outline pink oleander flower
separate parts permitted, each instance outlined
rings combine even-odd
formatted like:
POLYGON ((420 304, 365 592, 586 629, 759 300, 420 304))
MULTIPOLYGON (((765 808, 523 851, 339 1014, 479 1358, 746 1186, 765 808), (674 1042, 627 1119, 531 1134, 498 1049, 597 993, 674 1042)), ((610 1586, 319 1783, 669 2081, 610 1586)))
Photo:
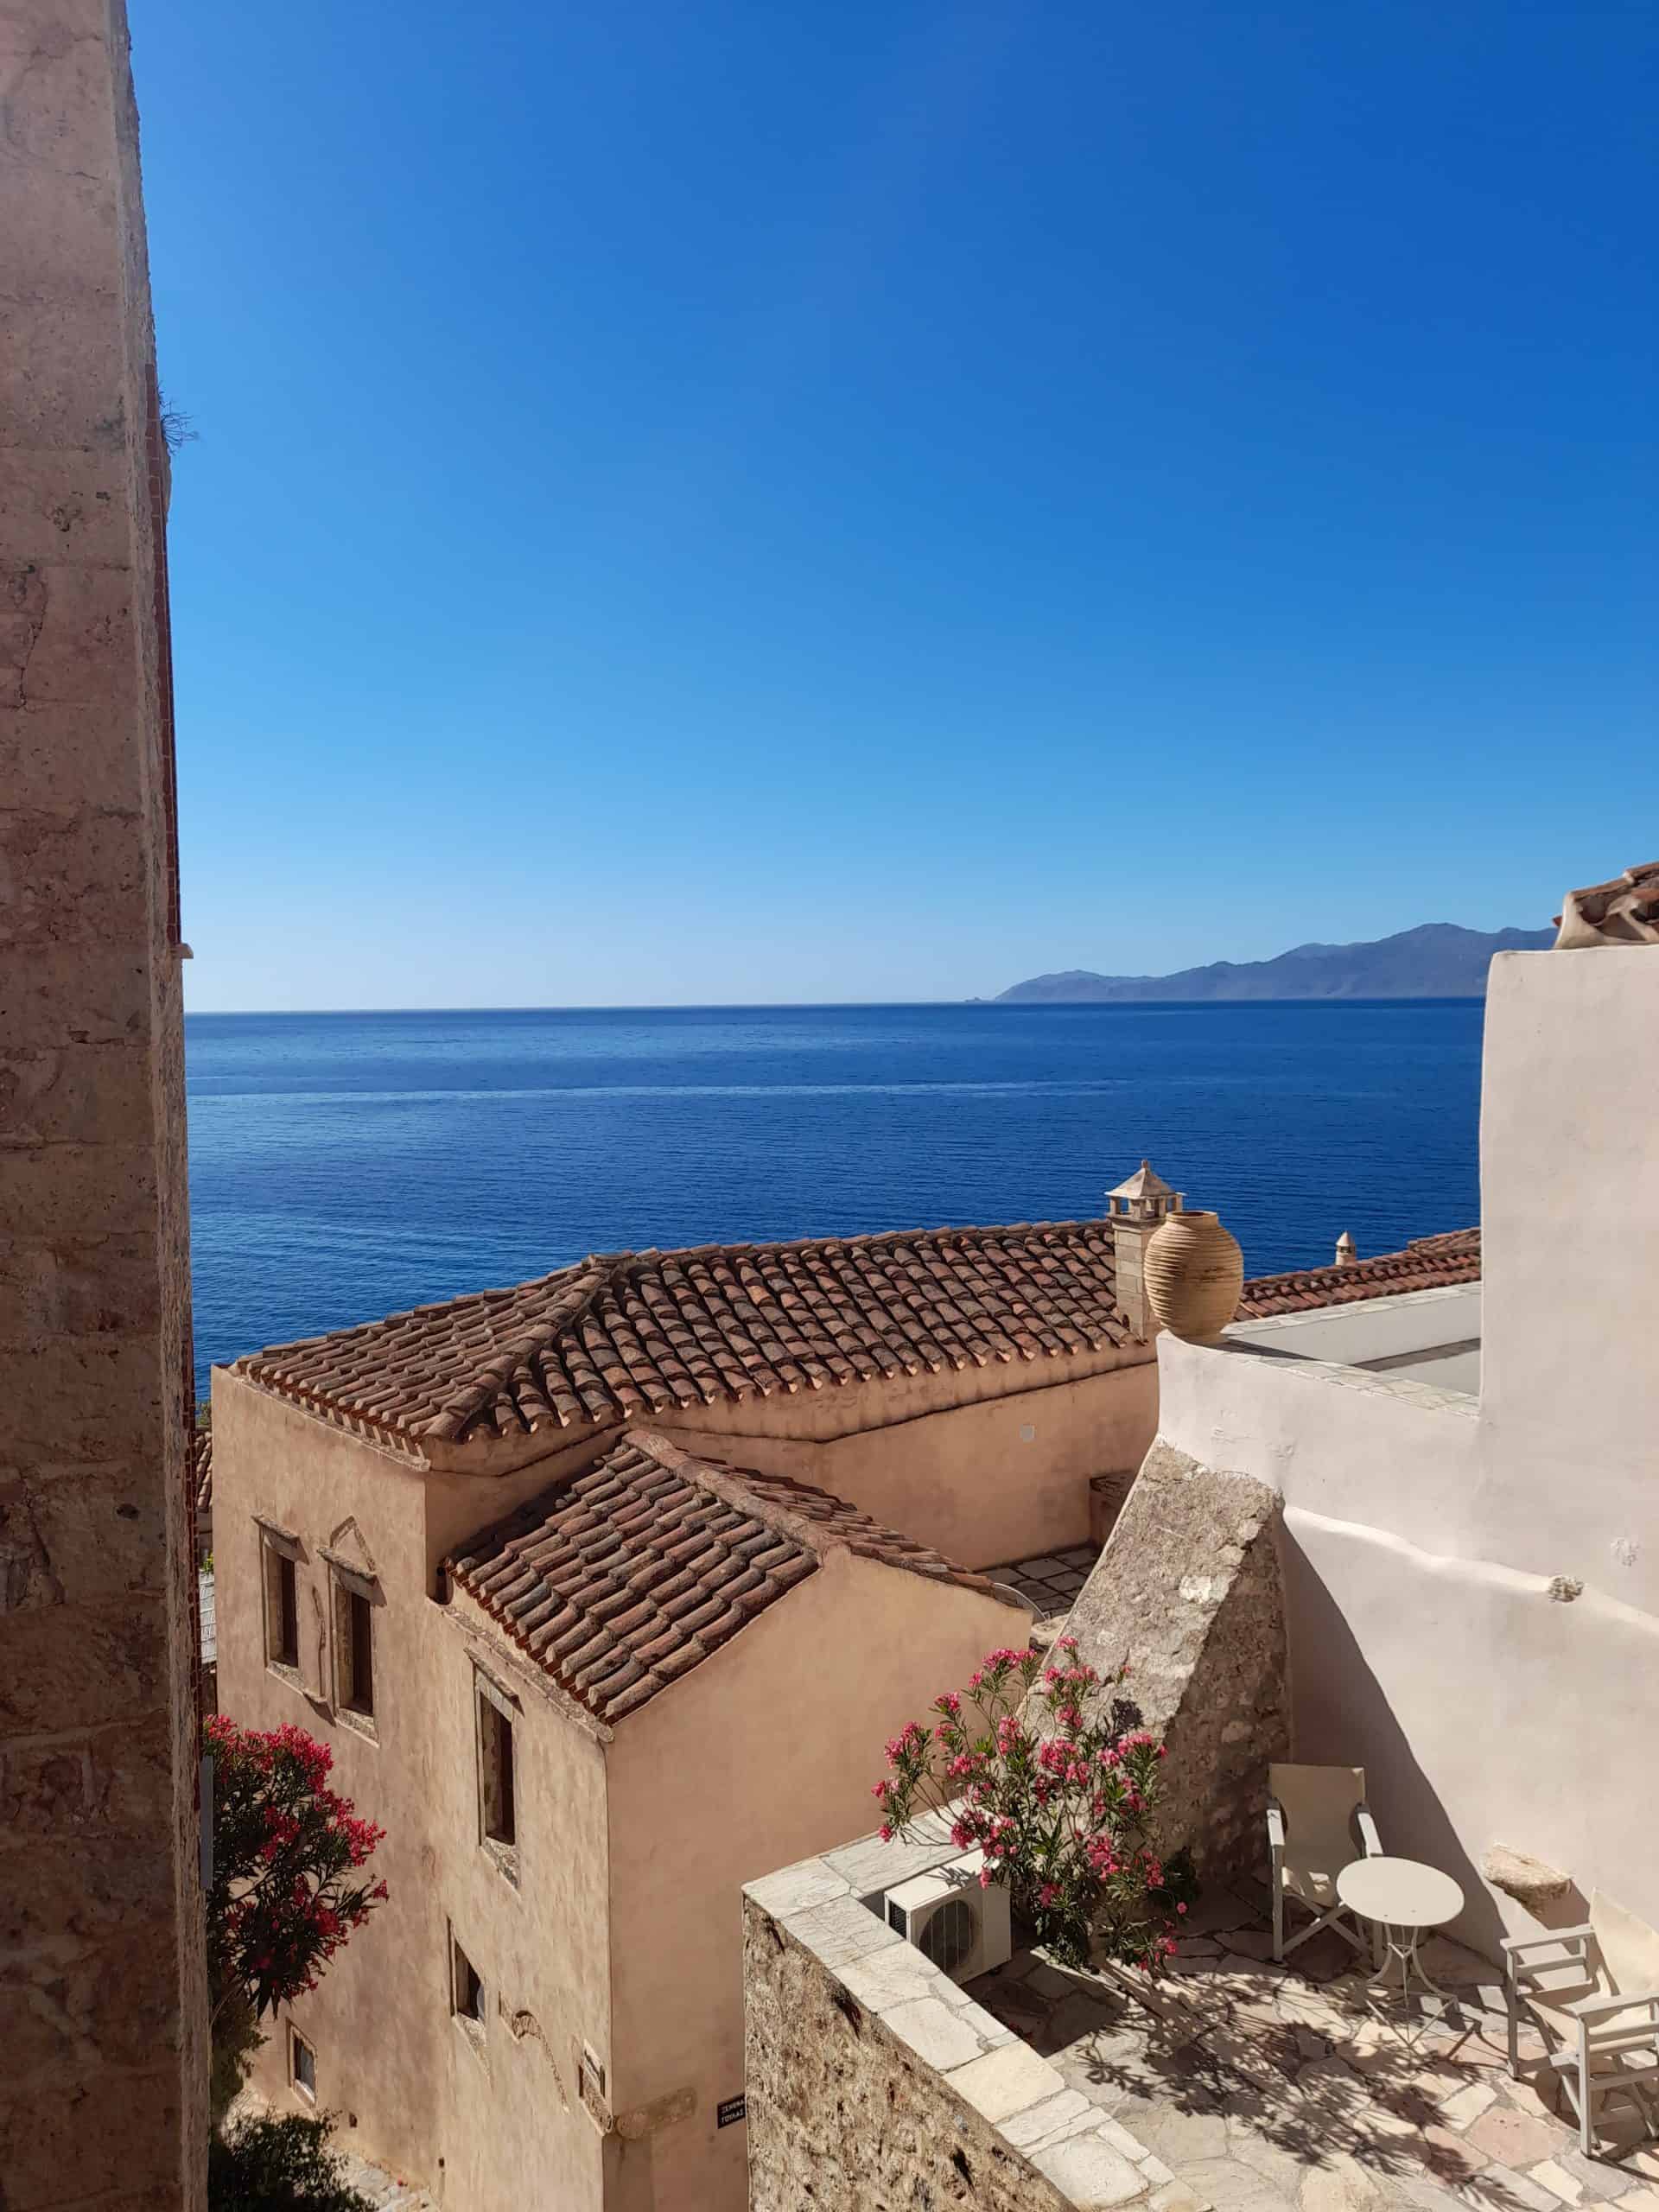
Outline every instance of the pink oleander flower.
POLYGON ((1059 1638, 1046 1662, 1033 1649, 991 1651, 970 1676, 967 1693, 944 1692, 933 1702, 934 1725, 910 1724, 886 1746, 893 1778, 876 1793, 885 1815, 882 1837, 910 1835, 923 1815, 941 1815, 953 1849, 981 1848, 981 1885, 1004 1884, 1020 1916, 1035 1922, 1041 1942, 1062 1963, 1085 1964, 1094 1954, 1157 1972, 1172 1952, 1191 1878, 1181 1862, 1166 1862, 1156 1845, 1158 1770, 1165 1751, 1151 1732, 1138 1725, 1122 1727, 1122 1700, 1099 1695, 1121 1685, 1123 1671, 1105 1678, 1078 1658, 1076 1638, 1059 1638))
POLYGON ((325 1784, 334 1762, 329 1750, 293 1723, 270 1732, 241 1729, 222 1714, 204 1724, 203 1741, 213 1759, 213 1881, 207 1900, 209 1964, 218 2003, 239 1985, 257 2017, 315 1985, 320 1969, 388 1892, 385 1883, 353 1880, 385 1835, 379 1824, 357 1815, 352 1802, 325 1784))

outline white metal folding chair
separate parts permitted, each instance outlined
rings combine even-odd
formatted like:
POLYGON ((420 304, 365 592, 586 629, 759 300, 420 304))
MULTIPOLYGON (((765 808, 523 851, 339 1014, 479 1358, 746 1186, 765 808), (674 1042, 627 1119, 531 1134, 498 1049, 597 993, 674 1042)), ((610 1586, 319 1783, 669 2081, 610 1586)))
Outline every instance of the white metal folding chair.
POLYGON ((1363 1955, 1374 1955, 1374 1938, 1357 1930, 1337 1895, 1337 1878, 1342 1869, 1361 1856, 1379 1856, 1382 1844, 1366 1802, 1364 1769, 1274 1764, 1270 1764, 1268 1825, 1271 1874, 1274 1959, 1278 1961, 1322 1929, 1331 1927, 1363 1955), (1310 1923, 1286 1942, 1283 1912, 1289 1898, 1313 1915, 1310 1923))
POLYGON ((1532 2017, 1545 2038, 1546 2062, 1559 2077, 1578 2120, 1581 2150, 1586 2157, 1595 2156, 1598 2119, 1609 2101, 1624 2099, 1636 2106, 1649 2134, 1659 2122, 1659 1934, 1603 1893, 1595 1891, 1587 1923, 1504 1942, 1509 2022, 1509 2056, 1511 2074, 1519 2074, 1519 2034, 1523 2012, 1532 2017))

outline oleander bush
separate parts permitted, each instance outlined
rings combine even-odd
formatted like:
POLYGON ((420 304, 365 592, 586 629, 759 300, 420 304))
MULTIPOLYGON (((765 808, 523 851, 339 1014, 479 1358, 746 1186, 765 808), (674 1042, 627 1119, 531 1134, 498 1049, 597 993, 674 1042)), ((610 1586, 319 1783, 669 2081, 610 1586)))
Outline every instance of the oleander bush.
POLYGON ((933 1702, 930 1724, 912 1721, 885 1747, 891 1774, 874 1788, 884 1812, 882 1836, 907 1835, 930 1811, 944 1816, 957 1848, 983 1853, 982 1884, 1006 1883, 1013 1908, 1056 1961, 1074 1967, 1104 1958, 1156 1972, 1174 1949, 1179 1926, 1197 1889, 1185 1853, 1166 1857, 1156 1842, 1160 1771, 1166 1752, 1128 1698, 1104 1696, 1125 1681, 1127 1667, 1106 1681, 1077 1656, 1075 1638, 1061 1637, 1049 1663, 1035 1649, 994 1650, 970 1679, 966 1695, 947 1691, 933 1702))
POLYGON ((224 1715, 213 1715, 204 1725, 204 1748, 213 1759, 213 1877, 206 1901, 213 2039, 212 2112, 216 2124, 242 2085, 262 2037, 258 2023, 282 2003, 315 1988, 323 1967, 388 1893, 385 1881, 357 1878, 385 1833, 327 1785, 333 1752, 293 1724, 270 1732, 242 1729, 224 1715))

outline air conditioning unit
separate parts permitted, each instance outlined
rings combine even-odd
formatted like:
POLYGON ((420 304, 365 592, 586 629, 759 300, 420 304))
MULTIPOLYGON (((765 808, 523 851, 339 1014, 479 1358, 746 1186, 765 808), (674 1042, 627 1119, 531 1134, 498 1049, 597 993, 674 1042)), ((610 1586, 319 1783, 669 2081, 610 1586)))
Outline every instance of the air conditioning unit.
POLYGON ((975 1850, 886 1891, 887 1923, 912 1942, 937 1967, 957 1982, 966 1982, 1008 1961, 1012 1948, 1008 1891, 1001 1885, 980 1887, 982 1853, 975 1850))

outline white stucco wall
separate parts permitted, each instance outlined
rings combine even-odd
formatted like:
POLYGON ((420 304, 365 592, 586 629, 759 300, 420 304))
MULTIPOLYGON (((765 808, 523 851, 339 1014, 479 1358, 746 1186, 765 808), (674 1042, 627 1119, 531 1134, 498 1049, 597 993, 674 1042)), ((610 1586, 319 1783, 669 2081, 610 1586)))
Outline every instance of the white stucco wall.
POLYGON ((1484 1949, 1527 1916, 1479 1880, 1480 1856, 1498 1840, 1561 1866, 1585 1895, 1599 1885, 1659 1924, 1659 951, 1501 955, 1488 997, 1482 1150, 1484 1262, 1482 1393, 1479 1399, 1320 1360, 1285 1357, 1239 1333, 1217 1346, 1160 1340, 1160 1434, 1198 1460, 1270 1481, 1285 1497, 1284 1556, 1297 1756, 1363 1764, 1386 1846, 1443 1866, 1462 1883, 1469 1903, 1459 1932, 1484 1949), (1552 1594, 1552 1579, 1583 1586, 1576 1598, 1552 1594))
POLYGON ((1486 1274, 1482 1405, 1483 1477, 1496 1515, 1506 1498, 1524 1501, 1524 1511, 1510 1515, 1522 1565, 1571 1556, 1587 1583, 1651 1613, 1659 1611, 1659 948, 1500 955, 1493 963, 1487 1011, 1481 1126, 1484 1262, 1486 1274))
POLYGON ((1285 1497, 1283 1554, 1296 1757, 1363 1766, 1386 1847, 1441 1866, 1462 1884, 1469 1906, 1459 1931, 1484 1950, 1526 1917, 1481 1882, 1478 1864, 1489 1845, 1502 1840, 1570 1871, 1586 1894, 1599 1885, 1659 1921, 1659 1866, 1651 1841, 1659 1819, 1659 1776, 1649 1756, 1659 1675, 1659 1621, 1596 1586, 1568 1603, 1550 1596, 1551 1574, 1573 1574, 1575 1552, 1560 1554, 1547 1570, 1517 1564, 1515 1518, 1483 1478, 1481 1424, 1473 1398, 1325 1363, 1278 1360, 1244 1343, 1199 1347, 1162 1339, 1163 1437, 1197 1459, 1270 1481, 1285 1497))

